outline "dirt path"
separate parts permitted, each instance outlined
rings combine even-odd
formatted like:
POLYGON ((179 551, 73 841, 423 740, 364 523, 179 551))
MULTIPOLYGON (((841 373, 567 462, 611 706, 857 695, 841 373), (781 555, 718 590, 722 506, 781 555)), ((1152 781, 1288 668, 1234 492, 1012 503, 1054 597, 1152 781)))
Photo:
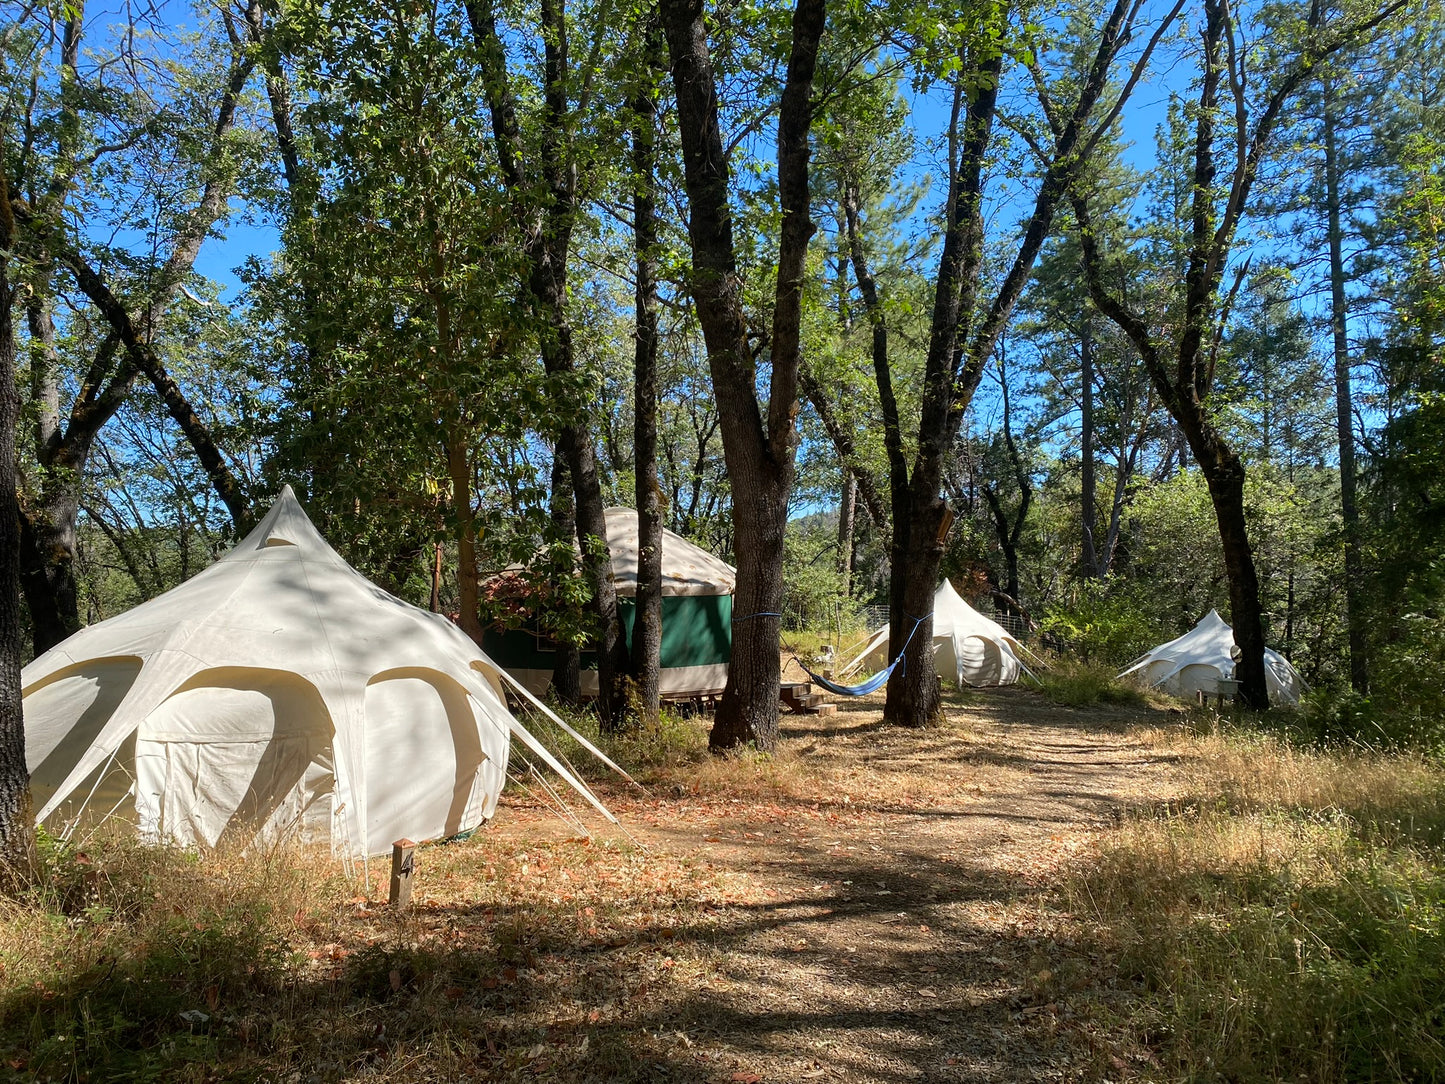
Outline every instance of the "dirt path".
MULTIPOLYGON (((1124 807, 1159 800, 1173 791, 1169 765, 1125 725, 1159 720, 1157 712, 1064 709, 1020 689, 954 697, 945 727, 920 733, 884 728, 878 702, 850 702, 831 718, 788 717, 778 766, 761 766, 753 793, 678 784, 663 796, 609 798, 634 835, 655 854, 703 867, 741 887, 704 936, 676 951, 696 976, 686 995, 651 1022, 687 1052, 672 1055, 665 1077, 704 1081, 1001 1081, 1099 1078, 1118 1056, 1095 1048, 1070 1003, 1071 992, 1108 981, 1086 954, 1071 943, 1052 885, 1061 866, 1090 847, 1124 807)), ((522 807, 498 819, 499 838, 533 838, 546 831, 541 811, 522 807)))

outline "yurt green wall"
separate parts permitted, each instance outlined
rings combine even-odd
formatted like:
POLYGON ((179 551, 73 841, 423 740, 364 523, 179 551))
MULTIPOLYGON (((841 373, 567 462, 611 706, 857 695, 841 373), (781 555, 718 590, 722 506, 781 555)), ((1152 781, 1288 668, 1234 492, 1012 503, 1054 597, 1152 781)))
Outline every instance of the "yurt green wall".
MULTIPOLYGON (((731 654, 732 595, 699 596, 665 596, 662 601, 661 683, 664 696, 678 698, 717 694, 725 684, 727 667, 731 654)), ((537 631, 535 620, 514 630, 488 630, 484 639, 484 650, 493 660, 537 692, 546 688, 556 662, 556 644, 537 631)), ((619 615, 630 650, 636 615, 635 598, 618 598, 619 615)), ((581 657, 584 692, 596 687, 596 656, 585 650, 581 657)))
MULTIPOLYGON (((662 549, 662 640, 660 650, 660 691, 663 698, 684 699, 720 694, 726 684, 732 641, 732 595, 736 572, 724 562, 676 534, 664 530, 662 549)), ((547 690, 556 662, 555 646, 533 619, 517 630, 488 629, 482 646, 491 658, 538 695, 547 690)), ((629 508, 606 509, 609 548, 618 596, 619 615, 630 650, 635 619, 638 555, 637 514, 629 508)), ((595 696, 598 688, 595 654, 582 652, 582 694, 595 696)))

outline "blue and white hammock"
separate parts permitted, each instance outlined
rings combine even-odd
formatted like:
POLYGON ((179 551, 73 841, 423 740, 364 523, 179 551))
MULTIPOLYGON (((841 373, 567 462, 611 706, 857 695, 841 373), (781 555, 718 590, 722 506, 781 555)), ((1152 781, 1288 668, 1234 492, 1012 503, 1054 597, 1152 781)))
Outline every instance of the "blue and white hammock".
POLYGON ((914 619, 914 624, 900 652, 886 667, 861 684, 850 686, 838 684, 813 672, 801 659, 794 655, 794 660, 812 681, 834 695, 852 697, 864 696, 876 691, 888 682, 896 668, 903 664, 907 648, 918 627, 933 614, 914 619))

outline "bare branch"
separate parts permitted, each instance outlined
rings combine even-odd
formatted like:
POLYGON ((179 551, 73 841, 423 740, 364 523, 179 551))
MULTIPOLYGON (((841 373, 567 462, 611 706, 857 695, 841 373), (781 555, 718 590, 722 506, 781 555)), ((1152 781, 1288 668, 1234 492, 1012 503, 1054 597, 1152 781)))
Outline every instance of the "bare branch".
MULTIPOLYGON (((1152 54, 1182 10, 1186 0, 1176 0, 1175 5, 1157 27, 1138 60, 1133 66, 1128 79, 1112 106, 1107 110, 1099 122, 1093 135, 1083 146, 1080 154, 1086 158, 1090 156, 1105 133, 1113 126, 1137 85, 1147 71, 1152 54)), ((1138 6, 1130 14, 1130 27, 1138 6)))

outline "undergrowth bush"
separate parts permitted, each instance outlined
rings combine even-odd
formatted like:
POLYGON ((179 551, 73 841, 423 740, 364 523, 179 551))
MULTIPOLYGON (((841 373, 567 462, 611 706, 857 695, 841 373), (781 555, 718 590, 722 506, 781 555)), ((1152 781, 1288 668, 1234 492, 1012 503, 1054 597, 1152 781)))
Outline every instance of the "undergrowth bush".
POLYGON ((1391 692, 1369 696, 1360 695, 1348 689, 1320 689, 1309 692, 1302 699, 1294 724, 1295 731, 1301 740, 1324 746, 1352 746, 1384 751, 1416 750, 1439 755, 1445 752, 1445 695, 1436 702, 1402 697, 1391 692))
POLYGON ((1170 638, 1121 581, 1112 578, 1104 581, 1088 580, 1078 585, 1071 599, 1056 606, 1042 621, 1045 631, 1061 639, 1084 660, 1117 670, 1162 640, 1170 638))
MULTIPOLYGON (((698 762, 706 756, 709 720, 686 714, 676 705, 664 704, 657 723, 649 725, 630 724, 615 732, 602 732, 596 713, 588 708, 571 708, 553 704, 552 709, 570 726, 631 774, 654 772, 698 762)), ((522 714, 523 722, 549 749, 590 780, 604 778, 613 774, 573 737, 539 713, 522 714)), ((514 752, 521 760, 529 756, 519 744, 513 743, 514 752)))
POLYGON ((1119 704, 1140 705, 1146 702, 1144 695, 1137 687, 1116 680, 1113 668, 1074 659, 1065 658, 1060 660, 1047 671, 1038 674, 1041 692, 1050 700, 1070 707, 1084 707, 1102 704, 1119 704))

